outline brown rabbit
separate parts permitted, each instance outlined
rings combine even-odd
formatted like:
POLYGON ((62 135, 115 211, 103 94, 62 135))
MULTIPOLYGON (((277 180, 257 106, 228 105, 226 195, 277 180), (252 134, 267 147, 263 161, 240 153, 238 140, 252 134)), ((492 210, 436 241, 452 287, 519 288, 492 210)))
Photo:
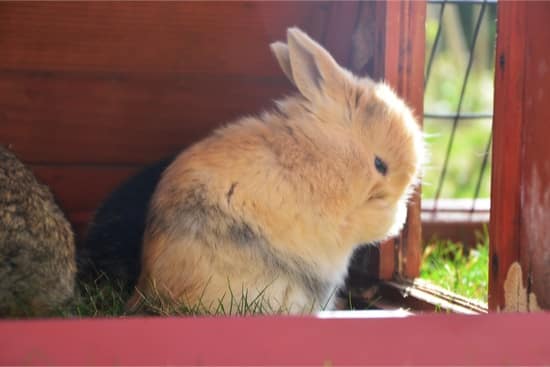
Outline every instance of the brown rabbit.
POLYGON ((46 315, 73 296, 76 269, 74 236, 70 225, 57 205, 49 189, 38 182, 30 171, 10 152, 0 145, 0 316, 19 316, 46 315))
POLYGON ((257 117, 246 117, 215 131, 212 135, 181 153, 163 174, 150 205, 143 246, 142 269, 136 291, 127 305, 134 310, 145 301, 156 301, 163 305, 199 303, 207 309, 235 310, 233 302, 261 298, 268 306, 264 310, 275 312, 305 313, 331 306, 331 294, 343 283, 351 255, 359 244, 381 240, 398 233, 405 220, 407 199, 418 179, 424 151, 422 134, 409 108, 386 85, 353 75, 339 66, 327 51, 296 27, 287 31, 287 44, 278 41, 270 46, 282 69, 301 94, 276 102, 276 108, 257 117))

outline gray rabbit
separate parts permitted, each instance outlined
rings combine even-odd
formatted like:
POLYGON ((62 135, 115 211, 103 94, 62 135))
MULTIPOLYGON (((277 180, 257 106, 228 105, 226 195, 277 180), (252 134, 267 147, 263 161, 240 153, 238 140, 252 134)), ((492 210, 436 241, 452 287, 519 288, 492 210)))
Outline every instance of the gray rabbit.
POLYGON ((76 270, 74 237, 70 224, 56 203, 52 194, 48 188, 38 182, 30 170, 12 153, 0 144, 0 316, 40 316, 47 315, 72 297, 74 292, 76 270))

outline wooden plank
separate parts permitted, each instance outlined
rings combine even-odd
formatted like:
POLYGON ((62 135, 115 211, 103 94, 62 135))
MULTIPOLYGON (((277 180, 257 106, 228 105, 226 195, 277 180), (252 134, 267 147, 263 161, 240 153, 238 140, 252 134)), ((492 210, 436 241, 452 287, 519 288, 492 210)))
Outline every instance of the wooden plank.
POLYGON ((75 232, 78 245, 85 235, 89 222, 92 218, 95 211, 113 190, 125 180, 141 169, 141 166, 73 165, 35 165, 29 166, 39 180, 50 188, 62 210, 71 223, 75 232))
POLYGON ((526 30, 526 2, 504 2, 499 4, 498 9, 494 108, 492 162, 491 219, 489 229, 490 235, 489 294, 489 309, 494 310, 504 307, 504 283, 511 264, 520 260, 520 239, 519 235, 520 221, 522 146, 522 130, 525 122, 524 117, 524 79, 527 35, 526 30))
POLYGON ((525 5, 526 30, 525 47, 526 53, 524 74, 523 105, 522 153, 520 237, 520 263, 523 270, 523 278, 527 294, 532 293, 536 296, 536 300, 527 298, 528 309, 533 310, 539 308, 550 309, 550 152, 549 138, 550 134, 550 104, 548 103, 550 94, 550 50, 548 46, 550 37, 550 28, 547 23, 550 18, 550 2, 535 2, 525 5))
POLYGON ((376 2, 360 2, 357 10, 358 16, 352 37, 352 46, 350 54, 350 66, 353 71, 359 75, 364 76, 368 76, 375 80, 382 80, 384 77, 384 72, 385 56, 383 51, 385 47, 385 34, 386 4, 381 1, 376 2))
POLYGON ((234 74, 252 76, 279 76, 280 72, 268 49, 269 43, 279 39, 285 39, 286 28, 298 24, 316 39, 321 39, 324 19, 330 6, 320 2, 293 3, 282 6, 274 2, 49 2, 1 2, 0 7, 0 70, 26 70, 115 72, 167 72, 209 74, 234 74))
POLYGON ((469 199, 439 199, 437 202, 437 210, 434 210, 436 202, 430 199, 423 199, 421 209, 422 233, 423 243, 429 243, 435 240, 449 240, 461 244, 468 249, 479 244, 479 235, 483 234, 489 224, 490 210, 490 199, 479 199, 475 200, 469 199))
POLYGON ((330 9, 326 23, 323 38, 323 45, 330 51, 332 56, 343 66, 353 71, 350 61, 352 46, 352 37, 353 33, 356 28, 359 11, 359 1, 348 1, 346 2, 334 2, 330 3, 330 9))
MULTIPOLYGON (((424 55, 424 26, 426 6, 425 1, 406 1, 402 2, 362 2, 358 8, 357 24, 353 34, 350 62, 352 70, 360 74, 367 75, 376 80, 386 80, 413 108, 417 116, 422 116, 423 102, 423 69, 417 65, 423 65, 424 55)), ((399 272, 411 278, 417 276, 420 269, 421 249, 420 196, 418 192, 413 198, 409 207, 408 223, 400 239, 381 243, 379 247, 379 275, 381 279, 390 279, 399 272)))
POLYGON ((550 79, 550 52, 547 46, 550 30, 547 26, 547 20, 550 15, 550 3, 512 3, 499 4, 495 98, 495 113, 493 155, 492 208, 491 238, 490 301, 490 309, 499 309, 528 311, 550 308, 550 233, 547 226, 550 221, 550 166, 547 159, 550 152, 548 143, 550 111, 546 96, 550 79))
POLYGON ((62 209, 66 212, 72 212, 91 211, 95 210, 101 201, 105 199, 110 192, 127 178, 140 169, 140 166, 83 166, 79 165, 75 166, 31 165, 30 167, 39 180, 50 188, 54 194, 62 209))
MULTIPOLYGON (((392 86, 401 97, 405 99, 412 108, 420 124, 423 111, 423 70, 425 50, 425 25, 426 5, 425 1, 402 1, 398 2, 386 1, 384 32, 385 41, 384 56, 384 78, 388 84, 392 86)), ((413 278, 419 275, 422 247, 421 243, 420 196, 420 188, 411 199, 408 210, 407 224, 402 233, 397 247, 390 243, 382 245, 381 256, 391 253, 392 248, 397 249, 397 268, 392 271, 385 266, 391 266, 391 262, 382 260, 381 265, 381 274, 385 280, 388 274, 398 273, 406 278, 413 278)))
POLYGON ((11 145, 13 150, 27 163, 63 163, 142 164, 175 153, 185 146, 204 136, 214 128, 244 114, 258 113, 264 108, 273 106, 272 99, 281 97, 292 88, 283 76, 268 80, 241 77, 221 76, 215 78, 173 74, 103 74, 90 77, 81 74, 0 72, 0 144, 11 145))
POLYGON ((471 199, 467 198, 463 199, 456 199, 442 198, 437 200, 431 199, 422 199, 421 209, 423 213, 453 212, 472 213, 470 212, 490 214, 490 199, 486 198, 471 199))
MULTIPOLYGON (((352 46, 350 58, 350 62, 352 70, 362 76, 367 76, 375 80, 384 80, 385 52, 385 34, 386 12, 387 4, 384 2, 361 2, 358 10, 359 14, 356 26, 353 35, 352 46)), ((396 269, 397 253, 394 241, 384 241, 375 248, 368 252, 368 256, 378 259, 373 263, 372 258, 366 258, 361 261, 355 260, 355 264, 369 264, 372 268, 377 269, 379 278, 388 280, 393 278, 395 269, 396 269)), ((371 276, 371 269, 360 270, 352 267, 350 275, 359 279, 351 279, 350 284, 354 285, 361 282, 361 278, 367 276, 371 276)), ((358 255, 362 254, 362 252, 357 252, 358 255)))
POLYGON ((7 321, 0 322, 0 364, 7 365, 252 365, 474 365, 546 365, 550 359, 548 344, 548 328, 550 313, 532 314, 492 314, 475 316, 438 314, 397 318, 367 319, 323 319, 302 317, 208 318, 130 318, 114 320, 110 319, 7 321))
POLYGON ((204 136, 216 127, 242 115, 257 113, 272 106, 272 99, 281 97, 292 89, 269 50, 269 43, 277 39, 284 39, 287 27, 297 25, 328 46, 338 61, 346 65, 353 23, 348 21, 358 3, 317 2, 278 4, 273 2, 193 3, 80 3, 52 2, 45 3, 1 3, 0 9, 0 144, 8 145, 24 161, 30 164, 39 178, 51 187, 78 232, 82 233, 91 214, 115 186, 141 166, 165 156, 171 155, 204 136))
POLYGON ((452 221, 444 222, 442 221, 422 220, 422 240, 424 244, 432 243, 435 241, 444 241, 448 240, 456 243, 460 243, 467 250, 471 249, 479 244, 479 235, 488 229, 488 221, 464 221, 460 222, 456 221, 452 221))
POLYGON ((1 144, 10 145, 26 163, 63 163, 142 164, 156 157, 172 154, 180 148, 202 137, 214 128, 241 115, 255 113, 272 105, 271 100, 289 92, 291 86, 280 71, 268 47, 274 39, 284 39, 287 26, 298 25, 316 39, 327 38, 328 47, 339 61, 346 65, 349 43, 340 41, 351 39, 351 29, 348 20, 357 4, 326 2, 290 3, 285 6, 271 2, 196 3, 123 3, 98 2, 84 3, 52 2, 46 3, 0 3, 0 125, 2 129, 1 144))
POLYGON ((402 279, 397 279, 399 280, 382 282, 379 286, 379 299, 372 302, 376 307, 380 301, 382 305, 387 304, 399 305, 415 312, 440 312, 466 314, 474 315, 487 313, 488 309, 487 304, 459 295, 421 279, 416 279, 413 281, 402 279))

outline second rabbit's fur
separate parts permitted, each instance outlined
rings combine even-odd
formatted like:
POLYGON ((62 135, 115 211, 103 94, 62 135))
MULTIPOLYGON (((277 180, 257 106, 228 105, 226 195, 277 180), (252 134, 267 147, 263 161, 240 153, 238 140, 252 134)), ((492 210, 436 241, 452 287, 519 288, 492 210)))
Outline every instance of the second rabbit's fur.
POLYGON ((421 132, 409 108, 384 84, 355 76, 338 65, 328 52, 299 29, 293 28, 287 31, 287 43, 277 42, 270 46, 283 71, 300 92, 276 103, 276 108, 257 117, 247 117, 221 128, 179 155, 164 173, 151 202, 143 244, 142 269, 135 292, 128 305, 134 309, 144 300, 156 299, 163 304, 200 304, 207 308, 235 309, 235 302, 261 298, 271 311, 298 313, 315 311, 331 303, 331 295, 344 280, 351 255, 358 244, 378 241, 398 233, 406 218, 406 202, 418 180, 424 150, 421 132))
POLYGON ((74 296, 76 266, 74 237, 71 226, 56 202, 49 188, 39 182, 32 173, 11 151, 0 145, 0 316, 45 316, 55 311, 74 296))

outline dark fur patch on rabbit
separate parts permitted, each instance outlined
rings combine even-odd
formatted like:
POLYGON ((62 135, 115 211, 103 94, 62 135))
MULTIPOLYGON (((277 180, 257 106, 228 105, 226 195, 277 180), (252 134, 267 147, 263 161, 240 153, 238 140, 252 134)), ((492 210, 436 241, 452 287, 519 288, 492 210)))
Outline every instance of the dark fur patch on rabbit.
POLYGON ((297 282, 308 294, 312 299, 316 299, 319 295, 330 291, 330 282, 324 282, 318 271, 300 257, 281 253, 271 245, 259 229, 255 229, 251 224, 244 220, 235 218, 214 203, 208 200, 209 195, 204 185, 198 185, 193 189, 180 193, 175 186, 170 196, 173 200, 161 211, 150 211, 148 220, 151 232, 160 233, 168 233, 172 236, 192 236, 199 242, 215 251, 220 243, 227 242, 239 248, 248 248, 251 254, 251 258, 264 264, 265 270, 274 274, 281 273, 297 282))
POLYGON ((86 238, 78 253, 79 279, 86 281, 94 280, 103 273, 109 280, 118 282, 128 290, 133 289, 140 271, 140 261, 142 240, 144 231, 147 208, 151 197, 164 169, 170 164, 173 158, 167 158, 150 165, 131 177, 114 190, 102 204, 96 212, 88 229, 86 238))

